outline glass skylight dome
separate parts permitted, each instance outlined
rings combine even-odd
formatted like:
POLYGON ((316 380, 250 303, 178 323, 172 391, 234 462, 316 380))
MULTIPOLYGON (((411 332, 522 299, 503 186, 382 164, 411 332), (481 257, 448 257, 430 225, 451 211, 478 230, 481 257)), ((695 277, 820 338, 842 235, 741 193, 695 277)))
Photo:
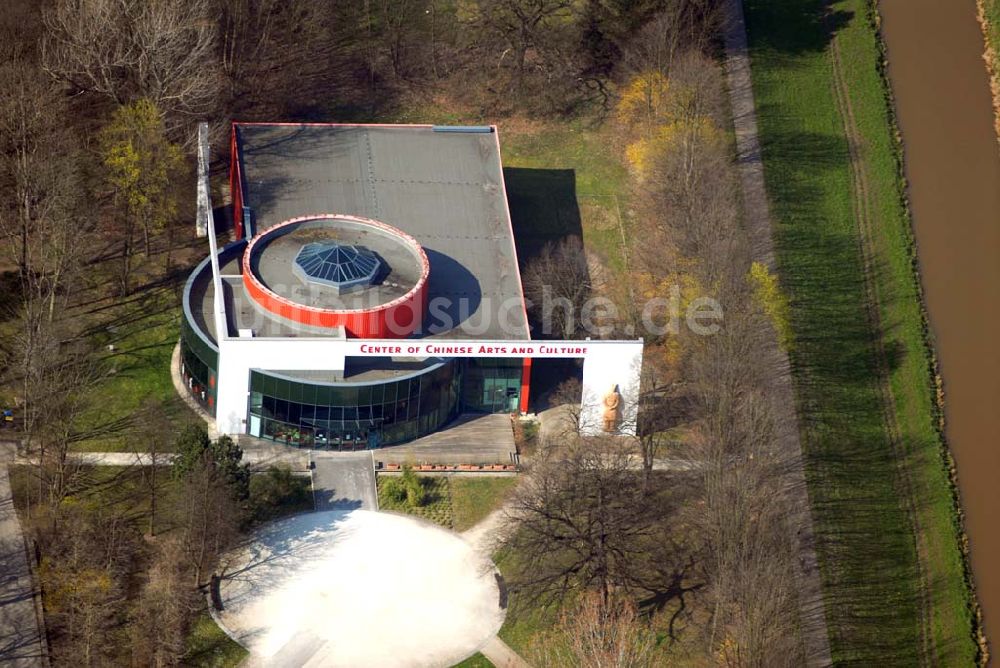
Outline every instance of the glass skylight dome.
POLYGON ((373 252, 363 246, 343 244, 331 241, 305 244, 299 251, 294 260, 292 269, 294 274, 307 283, 319 284, 334 288, 339 292, 355 287, 372 283, 382 267, 382 262, 373 252))

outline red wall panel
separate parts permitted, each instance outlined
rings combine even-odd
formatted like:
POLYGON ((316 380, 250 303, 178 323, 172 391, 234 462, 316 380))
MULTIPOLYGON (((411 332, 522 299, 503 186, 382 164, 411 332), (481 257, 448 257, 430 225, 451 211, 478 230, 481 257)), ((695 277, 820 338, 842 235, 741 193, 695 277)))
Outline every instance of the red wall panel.
POLYGON ((249 273, 244 271, 243 282, 248 295, 262 308, 285 319, 313 327, 329 328, 344 327, 348 335, 355 338, 404 338, 420 328, 427 303, 426 282, 420 285, 403 298, 384 306, 366 310, 346 311, 325 310, 297 304, 272 293, 249 273))
POLYGON ((236 131, 236 123, 232 125, 231 137, 230 190, 231 196, 233 224, 237 240, 243 238, 243 203, 242 182, 239 159, 239 155, 236 131))
POLYGON ((523 361, 521 386, 519 410, 523 414, 527 414, 529 409, 530 383, 531 374, 532 358, 524 358, 523 361))

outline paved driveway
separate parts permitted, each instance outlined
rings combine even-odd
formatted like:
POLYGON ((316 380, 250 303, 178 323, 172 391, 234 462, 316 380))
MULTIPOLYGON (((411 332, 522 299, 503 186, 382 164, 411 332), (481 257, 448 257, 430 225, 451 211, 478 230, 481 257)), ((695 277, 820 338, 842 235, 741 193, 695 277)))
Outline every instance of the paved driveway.
POLYGON ((368 451, 358 453, 314 453, 315 467, 313 474, 313 484, 315 499, 315 507, 317 511, 377 510, 376 485, 372 457, 368 451))

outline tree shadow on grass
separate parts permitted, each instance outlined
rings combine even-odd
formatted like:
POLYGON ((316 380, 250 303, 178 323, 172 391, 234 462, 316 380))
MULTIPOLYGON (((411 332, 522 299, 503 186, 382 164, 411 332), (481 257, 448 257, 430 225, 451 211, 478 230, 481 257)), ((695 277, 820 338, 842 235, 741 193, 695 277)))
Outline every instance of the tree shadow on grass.
POLYGON ((836 3, 829 0, 746 0, 744 10, 749 38, 754 49, 762 49, 779 53, 791 57, 810 52, 821 52, 826 49, 834 34, 847 25, 855 16, 853 11, 836 8, 836 3))
MULTIPOLYGON (((795 348, 791 351, 807 467, 832 645, 840 661, 864 663, 892 660, 907 663, 918 660, 919 583, 912 524, 901 498, 909 492, 899 483, 900 456, 889 437, 883 403, 880 351, 890 372, 902 361, 904 353, 892 322, 883 328, 871 321, 858 221, 853 218, 851 157, 837 117, 828 118, 830 132, 802 132, 807 122, 788 109, 766 105, 759 106, 768 191, 774 207, 775 239, 783 284, 792 300, 795 348)), ((748 5, 751 31, 758 30, 757 47, 779 52, 777 68, 802 62, 793 56, 824 48, 832 31, 817 18, 824 3, 754 0, 748 5), (805 5, 808 16, 792 16, 791 7, 800 12, 805 5), (774 22, 787 19, 789 24, 778 27, 774 22)), ((902 295, 879 294, 884 306, 902 295)), ((834 111, 817 106, 817 113, 834 115, 834 111)), ((777 85, 773 79, 764 79, 766 87, 777 85)), ((876 264, 875 273, 886 269, 876 264)))
MULTIPOLYGON (((796 336, 800 344, 798 352, 793 351, 793 361, 800 360, 815 346, 823 346, 822 355, 808 355, 814 362, 828 360, 824 375, 811 374, 807 382, 818 382, 827 376, 838 385, 871 381, 876 370, 873 342, 880 336, 890 373, 902 362, 905 352, 897 342, 895 325, 883 323, 881 331, 874 332, 865 314, 866 286, 857 221, 830 221, 829 210, 820 203, 830 196, 831 184, 839 197, 852 197, 850 174, 851 159, 844 136, 805 132, 771 131, 763 139, 763 152, 768 164, 768 190, 774 205, 776 236, 782 268, 782 280, 794 304, 809 307, 809 315, 796 318, 796 336)), ((761 114, 775 119, 780 113, 772 108, 762 107, 761 114)), ((876 275, 886 269, 879 259, 872 268, 876 275)), ((899 295, 879 294, 884 305, 899 295)))

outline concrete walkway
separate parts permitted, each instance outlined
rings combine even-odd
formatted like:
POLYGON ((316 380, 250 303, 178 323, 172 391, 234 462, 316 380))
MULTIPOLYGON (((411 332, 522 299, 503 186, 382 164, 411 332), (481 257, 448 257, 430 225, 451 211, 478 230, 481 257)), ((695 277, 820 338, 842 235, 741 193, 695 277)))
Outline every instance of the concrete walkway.
POLYGON ((314 502, 316 511, 378 510, 375 476, 372 457, 369 452, 355 453, 314 453, 315 467, 313 473, 314 502))
POLYGON ((506 414, 466 414, 461 416, 441 430, 402 445, 384 447, 375 451, 377 459, 387 463, 480 464, 509 463, 510 453, 515 451, 513 432, 510 416, 506 414))
POLYGON ((562 439, 568 434, 575 434, 579 429, 576 417, 578 410, 568 405, 559 405, 537 413, 539 426, 538 441, 542 446, 549 442, 556 442, 562 439))
MULTIPOLYGON (((77 452, 67 455, 70 461, 80 464, 94 466, 149 466, 153 464, 152 457, 147 453, 121 452, 77 452)), ((243 462, 249 464, 253 470, 263 470, 273 465, 288 465, 292 470, 305 471, 308 465, 308 452, 289 449, 280 455, 268 452, 262 452, 252 449, 244 449, 243 462)), ((173 453, 157 453, 156 466, 170 466, 175 456, 173 453)), ((35 464, 37 460, 20 456, 14 462, 18 464, 35 464)))
POLYGON ((14 444, 0 443, 0 665, 15 668, 24 668, 48 665, 48 661, 40 616, 41 607, 40 594, 34 585, 22 530, 15 511, 7 466, 14 458, 14 444))
POLYGON ((486 645, 481 648, 480 652, 497 668, 530 668, 529 664, 519 655, 515 652, 498 636, 493 636, 486 645))
MULTIPOLYGON (((789 524, 798 545, 800 571, 797 586, 799 593, 801 630, 808 666, 832 666, 821 579, 815 548, 815 538, 805 476, 791 369, 787 353, 778 347, 776 339, 772 337, 763 353, 774 372, 769 390, 777 412, 777 444, 790 464, 787 498, 789 524)), ((775 270, 773 228, 769 210, 756 117, 742 0, 726 0, 725 71, 735 130, 737 157, 745 223, 750 237, 752 258, 775 270)))
POLYGON ((508 524, 508 508, 504 506, 495 510, 474 526, 462 533, 461 536, 476 550, 487 556, 491 556, 504 536, 503 531, 508 524))

